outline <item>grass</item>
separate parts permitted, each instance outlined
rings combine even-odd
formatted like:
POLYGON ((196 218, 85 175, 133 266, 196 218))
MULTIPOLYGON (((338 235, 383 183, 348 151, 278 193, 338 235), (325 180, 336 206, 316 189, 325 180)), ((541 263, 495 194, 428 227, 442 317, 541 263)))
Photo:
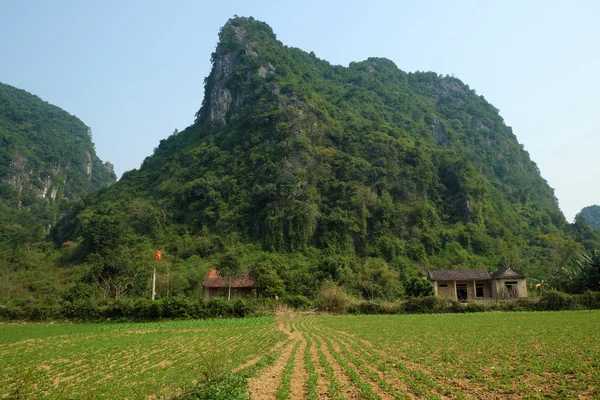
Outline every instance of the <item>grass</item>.
POLYGON ((78 325, 62 324, 0 324, 0 398, 19 392, 22 397, 77 397, 85 393, 95 398, 140 398, 150 393, 165 397, 175 396, 179 389, 196 383, 203 379, 221 375, 250 359, 262 356, 286 336, 276 330, 272 318, 213 320, 133 324, 84 324, 78 325), (206 353, 222 357, 215 365, 216 370, 207 370, 206 353), (215 353, 214 346, 227 351, 215 353))
POLYGON ((350 396, 371 399, 386 397, 397 398, 546 398, 600 398, 600 311, 537 312, 422 315, 325 316, 292 317, 276 322, 274 318, 161 322, 138 324, 0 324, 0 398, 123 398, 246 399, 248 378, 255 377, 260 381, 265 367, 277 361, 283 370, 272 388, 280 399, 290 398, 291 388, 302 387, 307 399, 322 398, 340 399, 350 396), (290 337, 277 327, 283 325, 292 332, 290 337))
POLYGON ((593 398, 600 394, 600 311, 582 311, 574 312, 490 313, 472 314, 323 317, 318 321, 328 336, 352 345, 355 350, 370 353, 362 356, 367 363, 384 368, 391 365, 406 382, 420 385, 411 388, 421 396, 426 392, 436 392, 457 397, 465 397, 463 393, 490 392, 503 396, 515 396, 556 398, 575 397, 581 394, 593 398), (360 341, 371 343, 371 348, 360 341))

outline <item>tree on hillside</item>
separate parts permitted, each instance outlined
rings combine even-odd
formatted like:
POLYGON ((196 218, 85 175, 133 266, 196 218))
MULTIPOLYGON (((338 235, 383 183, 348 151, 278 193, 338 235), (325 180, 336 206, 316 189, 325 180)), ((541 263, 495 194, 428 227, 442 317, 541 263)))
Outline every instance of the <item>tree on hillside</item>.
POLYGON ((431 282, 424 278, 413 277, 412 279, 407 282, 406 287, 406 294, 411 297, 421 297, 430 296, 434 294, 434 288, 431 282))
POLYGON ((243 272, 239 258, 237 255, 230 251, 221 256, 216 267, 217 272, 218 271, 219 275, 223 277, 228 286, 228 302, 231 297, 231 285, 234 280, 243 277, 243 272))
POLYGON ((384 260, 375 258, 368 258, 365 262, 357 277, 357 284, 364 296, 369 300, 373 300, 376 298, 386 298, 391 299, 395 297, 400 293, 401 289, 399 278, 399 273, 391 268, 384 260))
POLYGON ((600 254, 595 250, 591 252, 582 254, 579 260, 576 261, 579 268, 579 282, 583 290, 600 291, 600 254))
POLYGON ((259 297, 274 298, 283 296, 285 293, 285 285, 270 261, 265 258, 254 263, 250 271, 251 276, 255 282, 255 288, 259 297))

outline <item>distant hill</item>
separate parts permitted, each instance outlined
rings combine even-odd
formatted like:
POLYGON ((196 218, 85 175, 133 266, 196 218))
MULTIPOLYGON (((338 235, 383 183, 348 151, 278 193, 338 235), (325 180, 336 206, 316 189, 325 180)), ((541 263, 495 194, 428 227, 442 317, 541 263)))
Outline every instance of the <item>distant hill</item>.
POLYGON ((600 205, 593 205, 589 206, 583 208, 580 213, 581 215, 589 226, 591 228, 595 230, 600 230, 600 205))
POLYGON ((269 262, 296 293, 308 294, 315 283, 327 279, 350 282, 366 270, 384 265, 363 260, 375 257, 405 275, 410 271, 438 268, 497 267, 508 264, 527 272, 550 269, 552 264, 545 246, 559 236, 569 240, 568 225, 547 182, 495 107, 457 78, 430 72, 405 73, 390 60, 375 57, 343 67, 317 58, 315 54, 282 45, 268 25, 250 18, 233 18, 222 28, 212 60, 212 71, 205 81, 204 99, 194 125, 161 141, 154 154, 146 159, 139 170, 128 171, 114 187, 92 195, 60 222, 52 234, 57 244, 73 240, 84 244, 82 257, 94 255, 94 262, 128 258, 122 254, 141 254, 153 248, 163 248, 174 261, 192 256, 212 257, 242 245, 242 260, 251 260, 262 252, 288 261, 269 262))
POLYGON ((83 194, 112 185, 116 180, 112 165, 101 161, 96 155, 89 128, 77 118, 25 91, 0 83, 0 225, 1 229, 0 242, 6 241, 17 232, 27 232, 27 235, 39 236, 57 221, 65 211, 67 204, 79 199, 83 194))

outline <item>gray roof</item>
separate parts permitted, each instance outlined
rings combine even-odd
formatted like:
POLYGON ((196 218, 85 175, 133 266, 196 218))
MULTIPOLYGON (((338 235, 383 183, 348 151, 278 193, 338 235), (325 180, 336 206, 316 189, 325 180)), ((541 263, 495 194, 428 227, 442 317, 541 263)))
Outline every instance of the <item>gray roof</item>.
POLYGON ((432 270, 428 271, 428 275, 430 280, 435 281, 458 280, 456 281, 469 280, 489 280, 490 276, 488 272, 484 269, 476 269, 474 270, 432 270))
POLYGON ((525 276, 521 273, 517 271, 513 270, 509 267, 502 270, 497 271, 492 274, 492 278, 508 278, 521 279, 525 279, 525 276))

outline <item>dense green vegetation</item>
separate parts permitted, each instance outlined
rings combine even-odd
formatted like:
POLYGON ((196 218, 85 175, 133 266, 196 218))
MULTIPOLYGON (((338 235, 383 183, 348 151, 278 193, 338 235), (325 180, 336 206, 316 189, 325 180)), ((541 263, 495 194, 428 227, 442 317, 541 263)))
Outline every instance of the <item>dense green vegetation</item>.
POLYGON ((580 213, 582 218, 583 218, 590 228, 596 230, 600 230, 600 206, 596 205, 591 205, 593 206, 588 206, 583 208, 580 213))
POLYGON ((53 246, 44 239, 50 228, 65 213, 67 206, 79 200, 84 194, 110 185, 116 181, 116 177, 110 164, 103 164, 96 156, 89 129, 79 119, 25 91, 0 83, 0 298, 10 297, 15 290, 27 285, 32 292, 45 291, 57 278, 53 269, 52 250, 53 246))
POLYGON ((53 254, 55 262, 37 281, 56 280, 51 289, 31 286, 20 293, 44 295, 51 303, 70 295, 105 298, 149 297, 151 269, 159 267, 158 297, 179 294, 194 298, 200 297, 202 276, 209 268, 235 266, 235 270, 250 269, 258 282, 257 296, 270 297, 288 295, 314 298, 321 285, 342 285, 347 293, 366 299, 389 301, 419 288, 407 283, 427 269, 487 268, 492 271, 509 265, 531 277, 533 283, 579 292, 581 269, 571 260, 598 247, 600 236, 579 218, 569 225, 558 207, 553 192, 494 107, 458 79, 429 72, 405 73, 387 59, 373 58, 344 67, 331 64, 301 50, 281 45, 268 25, 250 18, 232 18, 220 32, 218 45, 212 56, 213 70, 205 81, 205 97, 194 124, 162 141, 138 170, 129 171, 117 184, 72 203, 69 212, 52 230, 52 239, 59 250, 53 254), (155 249, 165 250, 165 259, 158 264, 152 257, 155 249))

